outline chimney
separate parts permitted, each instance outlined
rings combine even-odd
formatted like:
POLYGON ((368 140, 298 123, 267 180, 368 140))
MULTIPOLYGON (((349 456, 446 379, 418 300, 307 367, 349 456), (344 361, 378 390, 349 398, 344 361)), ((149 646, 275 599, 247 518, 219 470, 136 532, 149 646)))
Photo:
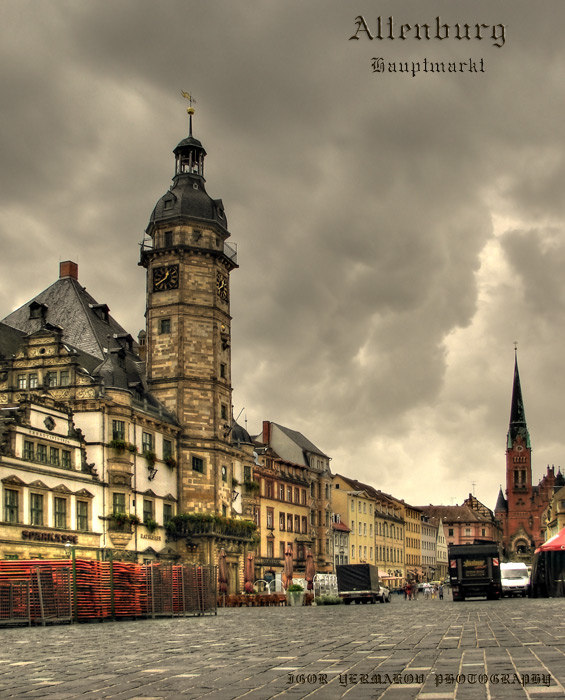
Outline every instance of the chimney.
POLYGON ((264 444, 269 445, 270 443, 270 422, 268 421, 263 421, 262 441, 264 444))
POLYGON ((60 262, 60 274, 59 278, 70 277, 78 281, 78 264, 74 262, 70 261, 60 262))

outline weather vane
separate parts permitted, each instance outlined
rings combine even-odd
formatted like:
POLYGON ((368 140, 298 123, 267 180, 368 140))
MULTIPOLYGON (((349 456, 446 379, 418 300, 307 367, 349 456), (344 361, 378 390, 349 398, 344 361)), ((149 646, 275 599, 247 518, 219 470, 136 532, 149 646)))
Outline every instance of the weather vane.
POLYGON ((191 94, 185 91, 181 90, 181 93, 182 97, 188 100, 190 104, 190 107, 186 109, 188 113, 194 113, 194 110, 192 106, 194 104, 196 104, 196 100, 193 98, 191 94))
POLYGON ((189 116, 189 135, 192 136, 192 117, 195 111, 192 105, 196 103, 196 101, 191 94, 185 91, 181 90, 182 97, 188 100, 190 104, 189 108, 187 108, 187 112, 189 116))

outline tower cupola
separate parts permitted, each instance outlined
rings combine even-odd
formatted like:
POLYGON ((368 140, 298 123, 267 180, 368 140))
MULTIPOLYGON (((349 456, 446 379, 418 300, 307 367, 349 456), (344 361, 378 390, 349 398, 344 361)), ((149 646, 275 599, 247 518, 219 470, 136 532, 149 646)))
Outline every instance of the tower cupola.
POLYGON ((221 199, 212 199, 205 190, 204 165, 206 152, 202 144, 193 134, 193 120, 194 110, 192 106, 193 99, 187 92, 182 95, 191 101, 191 105, 187 110, 189 118, 189 135, 180 141, 173 151, 175 158, 175 170, 171 187, 158 201, 152 213, 146 231, 153 239, 156 228, 178 225, 211 226, 218 231, 224 240, 229 237, 228 226, 223 204, 221 199))
POLYGON ((188 174, 197 176, 204 179, 204 159, 207 153, 199 140, 193 137, 192 128, 194 110, 191 105, 187 110, 189 117, 189 135, 179 143, 173 151, 176 159, 175 164, 175 176, 182 174, 188 174))

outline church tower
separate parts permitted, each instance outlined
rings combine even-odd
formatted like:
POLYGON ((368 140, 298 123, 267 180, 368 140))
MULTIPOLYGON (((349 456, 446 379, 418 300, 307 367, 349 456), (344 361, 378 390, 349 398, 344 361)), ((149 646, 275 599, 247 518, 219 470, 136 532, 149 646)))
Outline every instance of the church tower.
POLYGON ((521 493, 531 493, 532 481, 531 456, 531 446, 529 432, 527 426, 517 361, 517 354, 515 354, 515 361, 510 420, 507 441, 506 477, 507 485, 507 497, 509 505, 518 505, 521 500, 521 493))
POLYGON ((175 414, 182 427, 179 443, 179 512, 204 512, 230 516, 232 499, 233 453, 230 442, 232 410, 231 356, 230 272, 237 267, 235 248, 226 243, 230 235, 222 201, 209 197, 205 187, 204 168, 206 152, 200 141, 193 136, 193 117, 192 98, 184 93, 191 103, 189 110, 189 134, 174 148, 175 164, 171 187, 158 201, 151 215, 142 247, 140 264, 147 270, 147 286, 145 355, 149 388, 166 407, 175 414))
POLYGON ((507 435, 506 464, 506 493, 507 519, 504 539, 508 552, 524 553, 533 546, 534 538, 531 514, 532 488, 532 468, 531 455, 532 451, 529 432, 527 426, 516 354, 515 350, 515 360, 509 429, 507 435))

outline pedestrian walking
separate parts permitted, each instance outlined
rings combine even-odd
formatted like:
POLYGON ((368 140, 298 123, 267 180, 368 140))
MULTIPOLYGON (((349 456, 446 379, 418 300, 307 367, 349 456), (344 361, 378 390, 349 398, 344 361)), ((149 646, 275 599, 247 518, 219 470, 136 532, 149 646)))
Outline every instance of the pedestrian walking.
POLYGON ((441 600, 443 600, 444 592, 443 586, 441 583, 438 588, 438 593, 440 601, 441 600))

